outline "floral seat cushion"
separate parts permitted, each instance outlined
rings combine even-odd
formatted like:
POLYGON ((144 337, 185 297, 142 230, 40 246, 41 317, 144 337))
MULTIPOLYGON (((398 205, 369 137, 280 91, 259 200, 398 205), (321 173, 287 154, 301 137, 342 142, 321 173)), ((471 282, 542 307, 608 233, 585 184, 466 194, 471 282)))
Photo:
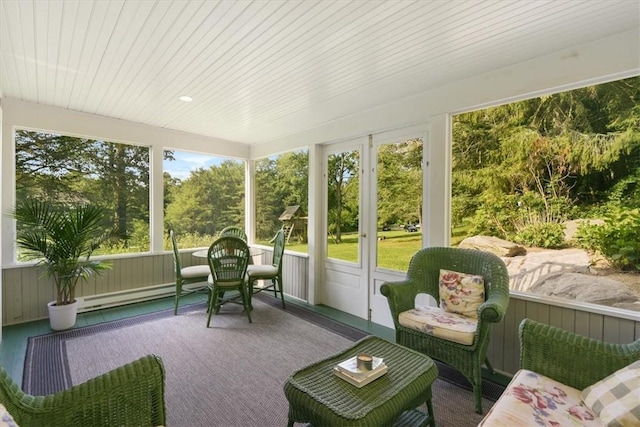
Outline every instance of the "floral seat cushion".
POLYGON ((400 313, 398 322, 403 326, 445 339, 467 345, 472 345, 477 327, 477 319, 446 311, 436 307, 419 307, 400 313))
POLYGON ((8 412, 5 407, 1 404, 0 405, 0 427, 18 427, 11 415, 8 412))
POLYGON ((571 426, 600 427, 604 425, 594 413, 584 403, 581 398, 581 391, 565 385, 547 377, 528 370, 521 369, 517 372, 503 394, 478 427, 510 427, 571 426))

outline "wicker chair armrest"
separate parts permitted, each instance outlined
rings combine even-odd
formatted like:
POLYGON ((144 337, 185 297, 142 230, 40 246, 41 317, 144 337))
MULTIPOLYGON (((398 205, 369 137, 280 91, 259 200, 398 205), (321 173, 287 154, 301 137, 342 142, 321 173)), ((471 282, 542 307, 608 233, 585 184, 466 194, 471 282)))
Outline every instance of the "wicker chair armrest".
POLYGON ((530 319, 525 319, 521 322, 519 331, 521 352, 520 359, 521 368, 531 370, 556 380, 564 384, 581 390, 629 364, 640 359, 640 340, 627 344, 613 344, 586 337, 552 326, 536 322, 530 319))
POLYGON ((397 322, 399 313, 414 308, 415 304, 415 298, 417 294, 417 286, 410 280, 402 280, 404 281, 389 282, 385 282, 380 289, 381 294, 387 297, 390 309, 394 322, 397 322))
POLYGON ((487 300, 478 307, 478 318, 483 322, 489 322, 496 323, 501 321, 505 316, 509 301, 509 297, 508 292, 498 292, 494 291, 489 296, 487 300))
POLYGON ((19 391, 10 378, 3 378, 0 393, 3 403, 18 425, 31 426, 109 426, 120 425, 157 426, 166 424, 164 393, 165 372, 162 360, 156 355, 148 355, 137 360, 63 391, 45 396, 32 396, 19 391))

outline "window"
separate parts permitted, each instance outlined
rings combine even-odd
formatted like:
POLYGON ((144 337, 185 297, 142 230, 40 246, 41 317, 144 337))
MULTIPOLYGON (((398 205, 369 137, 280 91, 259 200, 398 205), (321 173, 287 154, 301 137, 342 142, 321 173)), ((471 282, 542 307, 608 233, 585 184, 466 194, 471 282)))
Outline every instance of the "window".
POLYGON ((228 226, 238 226, 244 228, 245 218, 245 170, 243 161, 175 150, 164 150, 164 210, 165 234, 164 249, 169 250, 172 246, 167 236, 170 229, 175 231, 180 248, 208 247, 222 229, 228 226))
POLYGON ((307 253, 308 172, 309 159, 307 150, 286 153, 256 161, 255 185, 256 229, 256 243, 271 245, 270 241, 278 230, 283 228, 287 239, 286 244, 287 250, 307 253))
POLYGON ((359 232, 361 193, 361 180, 360 176, 361 164, 361 149, 357 148, 331 153, 327 156, 327 188, 326 192, 327 198, 327 230, 328 234, 327 257, 332 259, 355 263, 360 260, 360 236, 359 232))
POLYGON ((16 154, 16 201, 28 198, 53 199, 62 203, 91 203, 104 207, 108 213, 105 223, 105 230, 117 226, 123 236, 129 236, 110 247, 102 247, 93 254, 99 254, 149 251, 149 148, 145 147, 94 139, 62 135, 47 132, 26 130, 15 130, 16 154))
POLYGON ((377 267, 400 271, 407 271, 411 257, 422 247, 422 231, 423 215, 422 211, 423 177, 422 167, 423 151, 423 142, 421 137, 407 140, 395 141, 378 145, 377 152, 377 211, 378 231, 376 244, 377 248, 377 267))
POLYGON ((458 115, 453 122, 452 205, 452 243, 456 245, 469 236, 481 235, 498 237, 518 244, 542 261, 533 265, 529 255, 526 262, 507 260, 510 265, 511 289, 542 295, 550 295, 621 308, 631 308, 640 298, 640 133, 640 77, 626 79, 458 115), (567 288, 569 277, 554 282, 551 274, 573 269, 571 280, 581 280, 573 290, 567 288), (597 269, 598 276, 589 273, 597 269))

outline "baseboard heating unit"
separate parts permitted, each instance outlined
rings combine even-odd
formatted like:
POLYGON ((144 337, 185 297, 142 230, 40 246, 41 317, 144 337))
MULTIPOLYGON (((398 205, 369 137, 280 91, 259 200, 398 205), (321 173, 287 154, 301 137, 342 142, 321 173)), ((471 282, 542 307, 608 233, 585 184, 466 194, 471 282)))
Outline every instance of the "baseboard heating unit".
POLYGON ((79 306, 78 312, 85 312, 128 304, 166 297, 175 295, 175 283, 158 285, 115 292, 85 296, 81 297, 81 302, 79 306))

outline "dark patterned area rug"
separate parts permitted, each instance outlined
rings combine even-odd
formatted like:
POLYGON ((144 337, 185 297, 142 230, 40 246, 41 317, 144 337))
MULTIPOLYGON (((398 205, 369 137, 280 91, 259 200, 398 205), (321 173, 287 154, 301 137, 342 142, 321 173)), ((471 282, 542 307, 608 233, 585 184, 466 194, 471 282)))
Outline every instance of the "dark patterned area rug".
MULTIPOLYGON (((37 336, 29 337, 24 365, 24 370, 22 388, 25 392, 34 395, 44 395, 67 389, 72 385, 66 348, 67 341, 103 332, 116 330, 173 316, 173 308, 160 311, 79 328, 37 336)), ((366 336, 367 333, 339 322, 317 313, 294 304, 287 304, 286 312, 303 319, 346 338, 352 341, 356 341, 366 336)), ((252 297, 272 307, 282 310, 280 300, 260 294, 252 297)), ((206 310, 206 303, 198 303, 180 307, 178 314, 206 310)))
MULTIPOLYGON (((163 358, 167 374, 166 394, 168 425, 256 425, 273 426, 286 424, 287 403, 282 392, 282 384, 290 373, 314 361, 336 353, 368 334, 297 305, 289 303, 284 311, 279 301, 269 296, 259 296, 254 307, 254 323, 250 324, 242 313, 231 308, 228 312, 212 318, 212 328, 206 328, 206 309, 204 303, 181 307, 178 316, 173 316, 173 309, 30 338, 28 343, 22 389, 33 395, 45 395, 80 383, 145 354, 156 353, 163 358), (255 375, 250 368, 254 362, 243 357, 245 353, 259 355, 262 375, 255 375), (251 407, 251 412, 228 409, 237 406, 251 407), (232 424, 239 416, 244 422, 232 424), (255 399, 256 394, 266 398, 255 399), (202 402, 194 407, 195 401, 202 402)), ((440 377, 433 385, 434 405, 438 426, 475 426, 483 417, 473 412, 472 397, 465 379, 456 378, 456 371, 438 363, 440 377)), ((486 397, 483 401, 485 412, 491 407, 496 397, 493 385, 489 382, 485 387, 486 397)))

